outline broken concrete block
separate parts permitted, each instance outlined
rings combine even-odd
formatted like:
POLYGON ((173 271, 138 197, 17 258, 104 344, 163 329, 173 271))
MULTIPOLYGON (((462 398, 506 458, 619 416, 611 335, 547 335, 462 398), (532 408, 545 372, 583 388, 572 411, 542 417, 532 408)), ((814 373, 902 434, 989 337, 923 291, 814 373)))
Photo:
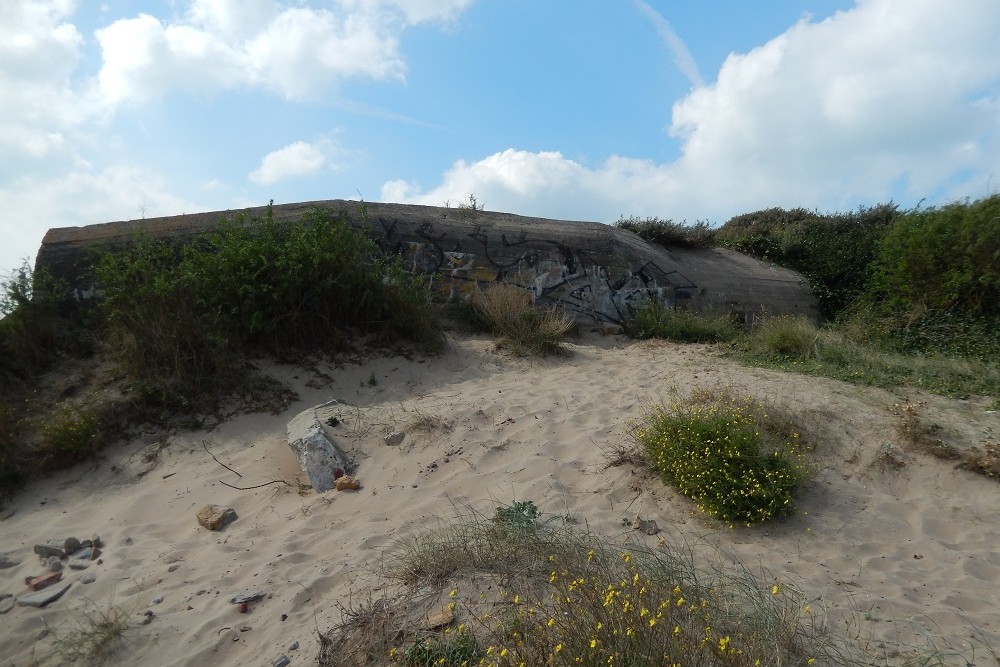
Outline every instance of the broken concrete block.
POLYGON ((32 594, 18 597, 17 604, 21 606, 43 607, 49 603, 59 598, 72 585, 69 581, 50 587, 32 594))
POLYGON ((316 492, 323 493, 335 487, 334 470, 338 468, 345 471, 349 469, 348 462, 346 458, 333 442, 324 429, 322 421, 328 418, 330 409, 340 404, 336 400, 304 411, 291 420, 287 426, 288 443, 294 452, 299 463, 316 492))
POLYGON ((197 519, 200 525, 210 530, 215 531, 221 530, 238 518, 236 512, 230 508, 223 508, 217 505, 212 504, 202 507, 197 514, 197 519))

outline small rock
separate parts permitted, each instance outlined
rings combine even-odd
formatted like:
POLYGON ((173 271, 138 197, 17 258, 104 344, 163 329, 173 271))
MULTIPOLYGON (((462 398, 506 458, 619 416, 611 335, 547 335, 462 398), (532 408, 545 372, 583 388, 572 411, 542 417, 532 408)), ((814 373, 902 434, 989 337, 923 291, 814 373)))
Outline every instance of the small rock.
POLYGON ((249 609, 249 603, 247 602, 241 602, 238 606, 238 612, 242 614, 244 614, 248 613, 249 609))
POLYGON ((428 613, 424 618, 423 629, 430 631, 448 625, 454 621, 454 613, 451 605, 446 605, 435 611, 428 613))
POLYGON ((69 537, 65 539, 63 547, 65 554, 73 554, 81 549, 81 541, 74 537, 69 537))
POLYGON ((10 554, 5 553, 0 555, 0 569, 6 569, 14 567, 20 564, 21 561, 13 559, 10 554))
POLYGON ((0 594, 0 614, 4 614, 6 613, 15 606, 15 599, 13 595, 8 593, 0 594))
POLYGON ((47 587, 60 581, 62 577, 62 571, 50 572, 46 574, 35 577, 28 577, 25 584, 33 591, 37 591, 47 587))
POLYGON ((82 584, 88 584, 92 583, 96 581, 96 576, 92 573, 88 573, 83 575, 80 580, 82 584))
POLYGON ((213 531, 217 531, 221 530, 238 518, 236 512, 230 508, 223 508, 220 506, 211 504, 205 506, 198 511, 197 518, 199 524, 208 529, 213 531))
POLYGON ((90 540, 92 546, 96 548, 104 547, 100 538, 97 534, 93 534, 90 540))
POLYGON ((87 547, 79 550, 73 553, 72 556, 73 559, 80 559, 89 560, 93 559, 94 549, 93 547, 87 547))
POLYGON ((335 485, 337 491, 350 490, 356 490, 360 487, 360 483, 356 478, 346 475, 337 479, 335 485))
POLYGON ((266 597, 267 593, 256 591, 246 591, 246 592, 235 595, 230 598, 230 602, 233 604, 239 604, 253 602, 266 597))
POLYGON ((85 540, 81 541, 81 548, 86 548, 95 546, 94 545, 92 541, 92 540, 87 539, 89 540, 85 540))
POLYGON ((405 437, 405 432, 399 431, 386 436, 384 441, 387 446, 396 446, 400 445, 403 441, 405 437))
POLYGON ((298 641, 294 641, 289 647, 289 651, 294 651, 299 649, 300 645, 298 641))
POLYGON ((49 603, 59 598, 71 586, 71 582, 65 582, 28 595, 17 598, 17 605, 22 606, 43 607, 49 603))
POLYGON ((244 624, 239 627, 239 631, 242 632, 248 632, 252 630, 252 626, 248 625, 249 624, 244 624))
POLYGON ((161 595, 154 597, 151 602, 150 606, 161 604, 164 600, 164 597, 161 595))
POLYGON ((288 615, 283 613, 282 615, 281 613, 280 620, 283 622, 287 620, 288 616, 288 615))
POLYGON ((642 520, 637 514, 632 523, 632 528, 640 531, 648 535, 654 535, 658 533, 658 527, 655 520, 642 520))
POLYGON ((280 655, 279 657, 272 661, 272 667, 287 667, 290 663, 290 659, 284 655, 280 655))
POLYGON ((91 560, 97 560, 99 564, 103 561, 98 560, 102 552, 98 547, 94 546, 92 549, 91 560))
POLYGON ((75 570, 83 570, 89 568, 91 564, 91 562, 87 560, 73 559, 68 562, 68 568, 75 570))
POLYGON ((180 565, 176 563, 174 563, 168 567, 168 572, 174 572, 178 569, 179 569, 180 565))
POLYGON ((46 545, 35 545, 33 551, 43 559, 47 559, 54 556, 60 558, 64 558, 65 554, 62 549, 46 545))
POLYGON ((46 559, 45 565, 49 572, 60 572, 63 568, 63 563, 61 559, 55 556, 52 556, 46 559))

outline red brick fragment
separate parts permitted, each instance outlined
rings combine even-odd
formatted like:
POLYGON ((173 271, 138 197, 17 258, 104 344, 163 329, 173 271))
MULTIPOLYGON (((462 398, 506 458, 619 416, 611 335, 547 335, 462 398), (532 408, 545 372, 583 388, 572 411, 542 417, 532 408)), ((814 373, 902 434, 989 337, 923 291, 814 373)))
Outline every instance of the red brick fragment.
POLYGON ((27 581, 27 585, 31 590, 36 591, 55 583, 61 580, 63 574, 60 570, 56 572, 52 572, 39 576, 31 578, 27 581))

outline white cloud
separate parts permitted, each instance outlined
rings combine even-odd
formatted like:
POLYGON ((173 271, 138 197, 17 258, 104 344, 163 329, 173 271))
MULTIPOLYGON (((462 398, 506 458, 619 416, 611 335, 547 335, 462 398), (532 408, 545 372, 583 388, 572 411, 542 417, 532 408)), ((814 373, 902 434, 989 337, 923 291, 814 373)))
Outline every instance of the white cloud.
POLYGON ((89 225, 113 220, 131 220, 205 210, 205 206, 173 195, 160 175, 147 169, 133 165, 119 164, 96 170, 81 166, 56 177, 23 176, 0 184, 0 207, 5 213, 0 219, 0 237, 5 241, 0 247, 0 272, 18 265, 28 252, 34 253, 48 228, 89 225))
POLYGON ((13 0, 0 0, 0 88, 3 100, 0 104, 0 153, 5 161, 17 158, 43 159, 64 151, 66 147, 66 134, 94 116, 98 109, 86 92, 76 87, 71 78, 82 56, 83 36, 67 19, 73 14, 74 3, 66 0, 51 2, 20 2, 13 0))
POLYGON ((406 66, 399 52, 399 36, 406 27, 428 21, 450 21, 473 0, 451 0, 443 3, 430 0, 339 0, 332 9, 316 8, 303 4, 292 6, 267 0, 193 0, 188 11, 175 21, 164 21, 147 14, 117 21, 95 32, 104 57, 99 79, 102 92, 112 102, 152 100, 174 89, 209 90, 220 88, 262 87, 295 99, 309 98, 349 77, 362 77, 377 80, 403 80, 406 66))
POLYGON ((328 164, 328 159, 322 147, 300 141, 274 151, 264 156, 259 167, 248 175, 249 180, 259 185, 270 185, 285 179, 315 174, 328 164))
POLYGON ((779 206, 838 210, 895 198, 911 205, 923 197, 940 198, 985 195, 990 178, 1000 177, 1000 69, 995 26, 1000 25, 1000 6, 993 0, 962 0, 944 9, 934 0, 859 0, 857 6, 818 23, 803 20, 756 50, 728 57, 711 85, 699 87, 673 106, 670 133, 681 143, 681 157, 666 165, 614 156, 593 168, 565 159, 560 153, 531 153, 510 149, 471 163, 457 162, 430 191, 398 180, 384 184, 382 199, 434 204, 461 199, 473 193, 490 208, 549 216, 604 220, 627 214, 718 220, 762 207, 779 206))

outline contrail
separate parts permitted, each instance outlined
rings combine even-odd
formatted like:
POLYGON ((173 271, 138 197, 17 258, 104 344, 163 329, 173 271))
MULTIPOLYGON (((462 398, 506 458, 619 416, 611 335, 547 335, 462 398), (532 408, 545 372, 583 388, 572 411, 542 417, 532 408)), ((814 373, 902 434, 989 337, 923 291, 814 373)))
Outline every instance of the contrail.
POLYGON ((669 22, 659 13, 643 0, 633 0, 636 7, 650 19, 673 55, 674 62, 683 75, 689 80, 694 87, 703 87, 705 82, 690 51, 684 42, 676 33, 669 22))

